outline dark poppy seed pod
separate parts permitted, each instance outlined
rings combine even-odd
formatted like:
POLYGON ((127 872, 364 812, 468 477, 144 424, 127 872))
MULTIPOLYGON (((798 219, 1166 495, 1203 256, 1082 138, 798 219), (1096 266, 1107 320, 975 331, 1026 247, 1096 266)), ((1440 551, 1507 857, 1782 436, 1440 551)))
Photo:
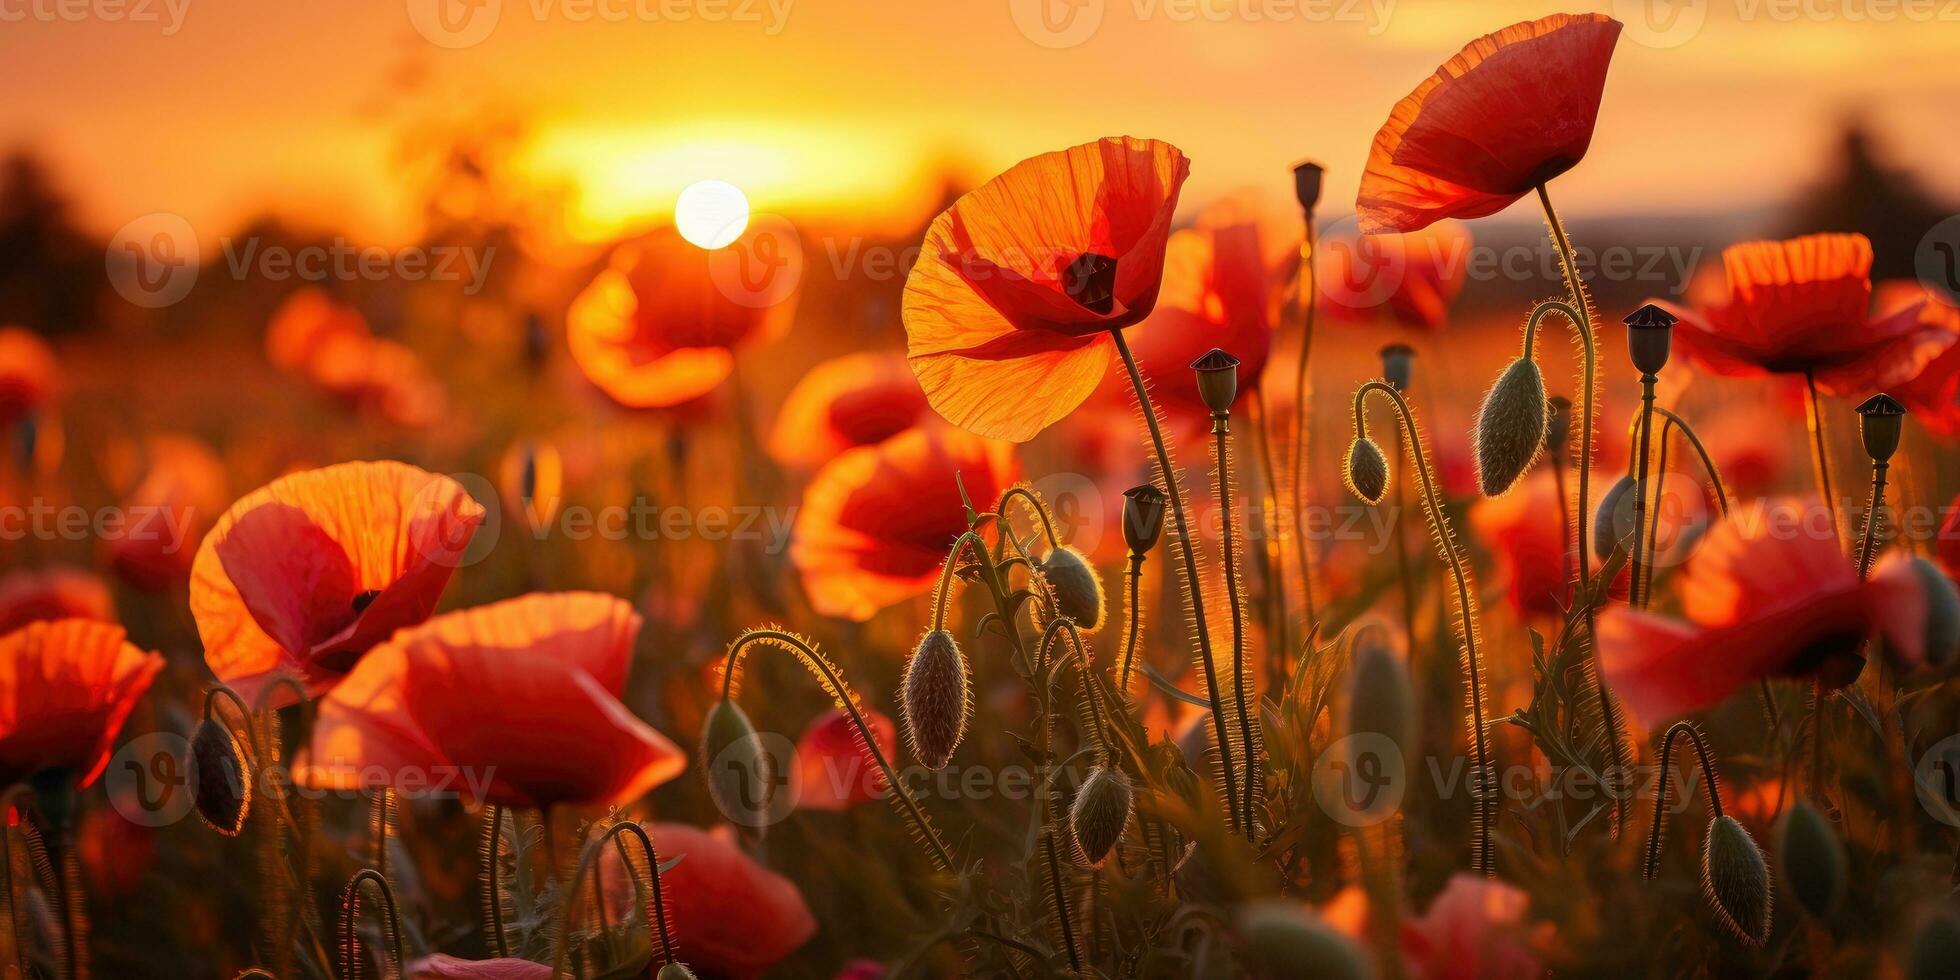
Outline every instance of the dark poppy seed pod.
POLYGON ((1807 801, 1797 800, 1783 819, 1779 839, 1779 865, 1799 904, 1814 916, 1823 918, 1835 911, 1845 892, 1847 872, 1847 858, 1844 848, 1825 817, 1807 801))
POLYGON ((1671 344, 1671 331, 1678 318, 1657 306, 1648 303, 1622 320, 1628 326, 1628 350, 1633 364, 1644 375, 1657 375, 1669 360, 1671 344))
POLYGON ((1373 975, 1361 951, 1354 943, 1307 912, 1297 904, 1278 900, 1265 900, 1243 906, 1238 916, 1238 929, 1245 942, 1244 954, 1255 968, 1253 975, 1268 977, 1312 977, 1327 980, 1365 980, 1373 975))
POLYGON ((1927 663, 1937 666, 1943 666, 1952 662, 1960 651, 1960 592, 1956 592, 1955 583, 1936 565, 1927 559, 1915 556, 1910 559, 1911 566, 1918 575, 1926 598, 1924 655, 1927 663))
POLYGON ((1603 558, 1612 554, 1633 530, 1632 507, 1636 482, 1632 476, 1621 476, 1600 498, 1592 523, 1593 544, 1594 552, 1603 558))
POLYGON ((902 705, 908 740, 916 757, 930 769, 937 770, 945 766, 962 739, 967 725, 970 703, 965 663, 952 634, 944 630, 932 630, 925 635, 905 667, 902 680, 902 705))
POLYGON ((249 763, 236 738, 225 724, 214 718, 205 718, 194 730, 190 745, 195 781, 195 807, 201 819, 214 830, 227 836, 236 836, 242 831, 249 813, 251 801, 249 771, 249 763))
POLYGON ((1413 363, 1415 356, 1415 350, 1407 344, 1397 343, 1384 346, 1380 351, 1383 378, 1398 392, 1406 392, 1412 382, 1413 363))
POLYGON ((1960 918, 1948 911, 1939 911, 1927 920, 1914 938, 1907 965, 1906 976, 1909 980, 1945 980, 1960 975, 1960 918))
POLYGON ((1095 253, 1085 252, 1072 261, 1064 270, 1062 278, 1065 293, 1086 309, 1101 315, 1110 314, 1114 305, 1114 287, 1117 263, 1114 258, 1095 253))
POLYGON ((1767 938, 1771 924, 1773 893, 1768 867, 1760 849, 1744 827, 1732 817, 1725 815, 1711 821, 1704 845, 1702 863, 1704 895, 1726 928, 1747 945, 1760 946, 1767 938))
POLYGON ((700 755, 711 797, 724 815, 748 826, 748 819, 761 814, 769 808, 775 787, 772 757, 764 748, 755 728, 740 706, 730 699, 723 699, 711 709, 704 725, 700 755))
POLYGON ((1477 417, 1475 431, 1476 465, 1482 492, 1489 497, 1500 496, 1509 490, 1535 461, 1543 446, 1548 412, 1546 391, 1538 364, 1528 358, 1519 358, 1507 367, 1485 398, 1477 417))
POLYGON ((1378 445, 1365 436, 1356 437, 1350 448, 1344 476, 1348 488, 1358 497, 1370 504, 1378 504, 1385 494, 1390 474, 1387 459, 1378 445))
POLYGON ((1093 769, 1078 791, 1070 809, 1070 825, 1083 859, 1089 866, 1100 866, 1107 858, 1121 838, 1132 814, 1133 794, 1129 779, 1119 770, 1098 766, 1093 769))
POLYGON ((656 980, 696 980, 696 975, 686 966, 678 962, 670 962, 661 967, 656 976, 656 980))
POLYGON ((1123 530, 1126 543, 1131 554, 1144 555, 1154 548, 1160 537, 1166 510, 1166 494, 1155 486, 1146 484, 1125 491, 1123 530))
POLYGON ((1864 448, 1874 462, 1888 462, 1899 448, 1906 411, 1904 406, 1887 394, 1878 393, 1859 405, 1856 410, 1860 418, 1860 432, 1864 448))
POLYGON ((1237 396, 1237 373, 1241 360, 1219 348, 1215 348, 1193 361, 1190 366, 1196 374, 1197 386, 1201 399, 1213 413, 1224 413, 1229 411, 1237 396))
POLYGON ((1569 399, 1564 396, 1552 396, 1548 401, 1545 441, 1545 450, 1550 455, 1561 456, 1565 454, 1570 436, 1572 405, 1569 399))
POLYGON ((1060 614, 1072 620, 1082 633, 1091 633, 1100 628, 1104 619, 1104 592, 1100 580, 1086 558, 1073 547, 1065 546, 1051 550, 1039 563, 1040 573, 1053 591, 1060 614))
POLYGON ((1298 163, 1294 168, 1296 199, 1304 211, 1310 214, 1314 211, 1321 196, 1324 171, 1323 166, 1311 161, 1298 163))

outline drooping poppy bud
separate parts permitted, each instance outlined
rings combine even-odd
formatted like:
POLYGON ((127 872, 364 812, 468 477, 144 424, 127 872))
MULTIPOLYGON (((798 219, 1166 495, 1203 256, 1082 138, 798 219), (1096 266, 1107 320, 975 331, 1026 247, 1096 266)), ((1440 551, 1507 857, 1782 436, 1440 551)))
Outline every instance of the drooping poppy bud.
POLYGON ((1827 819, 1808 801, 1798 799, 1783 819, 1779 841, 1779 864, 1799 903, 1814 916, 1825 917, 1835 911, 1846 889, 1847 858, 1842 844, 1831 828, 1827 819))
POLYGON ((1702 869, 1703 892, 1719 919, 1738 939, 1751 946, 1760 946, 1767 938, 1771 924, 1773 895, 1769 871, 1763 854, 1746 829, 1732 817, 1725 815, 1711 820, 1703 850, 1702 869))
POLYGON ((1039 562, 1039 571, 1054 593, 1059 612, 1073 621, 1081 632, 1090 634, 1101 627, 1104 616, 1104 592, 1099 578, 1084 556, 1072 547, 1064 546, 1052 550, 1039 562))
POLYGON ((1165 516, 1166 494, 1154 485, 1146 484, 1134 487, 1124 492, 1123 528, 1126 544, 1131 554, 1144 555, 1153 549, 1160 537, 1165 516))
POLYGON ((953 635, 945 630, 933 630, 926 633, 904 669, 901 685, 903 714, 908 741, 919 760, 930 769, 936 770, 945 766, 963 738, 971 705, 966 666, 953 635))
POLYGON ((1541 371, 1534 360, 1520 357, 1507 367, 1485 398, 1477 417, 1475 429, 1475 459, 1481 490, 1486 496, 1495 497, 1507 492, 1534 462, 1543 447, 1547 418, 1547 397, 1541 371))
POLYGON ((1241 360, 1220 348, 1214 348, 1209 352, 1193 361, 1190 366, 1195 373, 1200 396, 1207 408, 1215 414, 1228 412, 1237 396, 1237 372, 1241 360))
POLYGON ((711 796, 722 813, 731 818, 758 814, 768 809, 775 787, 773 760, 762 744, 752 723, 739 705, 732 700, 723 699, 711 709, 704 725, 700 757, 711 796))
POLYGON ((1636 487, 1636 480, 1630 476, 1621 476, 1601 497, 1593 519, 1592 530, 1594 551, 1603 558, 1611 554, 1627 536, 1621 529, 1624 516, 1627 534, 1632 530, 1632 500, 1636 487))
POLYGON ((1856 410, 1860 418, 1860 432, 1864 448, 1874 463, 1888 462, 1898 449, 1902 434, 1906 408, 1886 393, 1878 393, 1859 405, 1856 410))
POLYGON ((1406 392, 1412 382, 1413 363, 1415 356, 1415 350, 1407 344, 1395 343, 1384 346, 1379 352, 1382 362, 1382 376, 1397 392, 1406 392))
POLYGON ((249 813, 251 803, 249 762, 229 727, 216 718, 205 718, 194 730, 190 745, 196 784, 194 803, 199 816, 214 830, 226 836, 235 836, 241 832, 249 813))
POLYGON ((1378 504, 1385 494, 1390 474, 1387 460, 1380 447, 1369 438, 1362 436, 1355 439, 1350 448, 1344 475, 1346 484, 1350 490, 1367 503, 1378 504))
POLYGON ((1119 770, 1098 766, 1092 770, 1078 791, 1070 809, 1070 826, 1085 862, 1091 866, 1100 866, 1118 843, 1130 819, 1133 802, 1133 792, 1128 778, 1119 770))
POLYGON ((1245 955, 1260 971, 1257 975, 1314 977, 1329 980, 1362 980, 1372 976, 1359 949, 1349 940, 1293 903, 1276 900, 1268 900, 1244 906, 1238 916, 1239 933, 1245 938, 1245 955))
POLYGON ((1665 366, 1670 357, 1672 329, 1678 317, 1653 304, 1646 304, 1623 319, 1628 328, 1628 347, 1630 357, 1635 367, 1645 375, 1657 375, 1665 366))

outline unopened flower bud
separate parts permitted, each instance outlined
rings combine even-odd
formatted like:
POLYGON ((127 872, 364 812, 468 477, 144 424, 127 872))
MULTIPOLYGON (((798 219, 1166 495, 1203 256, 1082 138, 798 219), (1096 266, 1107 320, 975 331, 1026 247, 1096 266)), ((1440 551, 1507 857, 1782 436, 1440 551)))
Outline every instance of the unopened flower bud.
POLYGON ((1130 553, 1143 556, 1154 548, 1161 534, 1167 498, 1164 492, 1153 485, 1147 484, 1134 487, 1124 492, 1123 532, 1130 553))
POLYGON ((1129 780, 1120 770, 1099 766, 1093 769, 1078 791, 1070 809, 1070 826, 1084 862, 1090 866, 1101 866, 1119 841, 1132 815, 1133 793, 1129 780))
POLYGON ((190 744, 195 780, 195 807, 201 819, 214 830, 227 836, 235 836, 242 831, 250 809, 249 762, 229 727, 216 718, 205 718, 194 730, 190 744))
POLYGON ((1632 531, 1633 519, 1632 508, 1636 482, 1633 477, 1623 475, 1601 497, 1593 517, 1592 530, 1594 551, 1603 559, 1612 554, 1632 531))
POLYGON ((908 740, 916 757, 930 769, 937 770, 945 766, 963 738, 971 705, 965 662, 952 634, 944 630, 934 630, 927 632, 905 666, 901 683, 903 713, 908 740))
POLYGON ((1385 494, 1390 474, 1387 459, 1378 445, 1364 435, 1355 439, 1350 448, 1344 475, 1347 486, 1355 495, 1370 504, 1378 504, 1385 494))
POLYGON ((1544 444, 1544 435, 1547 423, 1547 395, 1539 367, 1531 358, 1519 358, 1509 365, 1487 395, 1478 413, 1475 430, 1476 466, 1482 492, 1489 497, 1500 496, 1509 490, 1535 461, 1544 444))
POLYGON ((1783 818, 1779 840, 1779 865, 1799 903, 1814 916, 1825 917, 1835 911, 1845 892, 1847 873, 1847 859, 1844 848, 1825 816, 1806 800, 1797 800, 1783 818))
POLYGON ((1051 550, 1039 563, 1039 571, 1054 593, 1059 613, 1073 621, 1081 632, 1090 634, 1101 627, 1104 617, 1104 591, 1095 570, 1080 552, 1068 545, 1051 550))
POLYGON ((1219 348, 1214 349, 1193 361, 1190 366, 1195 373, 1199 394, 1206 406, 1214 413, 1224 413, 1229 411, 1237 396, 1237 371, 1241 362, 1238 358, 1219 348))
POLYGON ((712 707, 704 723, 700 755, 711 797, 725 816, 748 815, 767 809, 775 787, 772 758, 764 748, 755 728, 740 706, 725 698, 712 707))
POLYGON ((1247 958, 1257 967, 1259 976, 1311 977, 1323 980, 1362 980, 1372 976, 1361 951, 1354 943, 1310 914, 1297 903, 1274 899, 1257 902, 1243 908, 1238 917, 1238 928, 1245 941, 1247 958))
POLYGON ((1773 893, 1769 871, 1763 854, 1745 828, 1731 816, 1725 815, 1711 820, 1703 850, 1702 865, 1704 894, 1721 922, 1739 939, 1750 946, 1760 946, 1768 938, 1772 915, 1773 893))

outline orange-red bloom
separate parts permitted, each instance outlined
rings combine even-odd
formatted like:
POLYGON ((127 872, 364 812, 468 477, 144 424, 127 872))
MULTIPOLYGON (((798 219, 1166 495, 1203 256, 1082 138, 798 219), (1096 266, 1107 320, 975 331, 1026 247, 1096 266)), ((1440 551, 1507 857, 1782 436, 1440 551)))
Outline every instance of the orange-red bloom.
POLYGON ((1590 145, 1610 58, 1622 24, 1600 14, 1555 14, 1540 20, 1517 24, 1473 41, 1397 104, 1374 141, 1356 202, 1362 233, 1418 230, 1443 217, 1469 218, 1493 214, 1579 163, 1590 145))
POLYGON ((122 523, 119 533, 105 540, 108 563, 124 581, 143 590, 160 591, 188 580, 198 543, 212 518, 227 500, 225 471, 221 460, 207 447, 193 438, 165 435, 148 440, 148 470, 121 506, 122 523))
MULTIPOLYGON (((1915 422, 1929 431, 1950 439, 1960 435, 1960 343, 1955 343, 1931 360, 1914 377, 1888 387, 1887 392, 1905 405, 1915 422)), ((1874 302, 1881 317, 1906 309, 1917 308, 1921 325, 1934 327, 1960 338, 1960 312, 1944 294, 1927 288, 1914 281, 1890 281, 1878 285, 1874 302)))
POLYGON ((31 622, 74 618, 113 622, 117 619, 115 607, 107 586, 99 577, 84 570, 65 566, 51 566, 38 569, 21 569, 0 577, 0 636, 9 633, 31 622))
POLYGON ((235 502, 201 543, 193 563, 190 600, 209 667, 250 701, 273 676, 288 672, 317 697, 350 670, 363 653, 399 629, 427 618, 486 513, 459 484, 448 478, 392 461, 346 463, 285 476, 235 502))
POLYGON ((1525 478, 1518 492, 1478 500, 1471 508, 1470 524, 1474 534, 1496 556, 1497 583, 1505 589, 1512 609, 1520 615, 1561 616, 1570 605, 1569 583, 1576 569, 1576 557, 1571 554, 1572 541, 1567 531, 1573 505, 1560 501, 1555 478, 1547 467, 1525 478))
POLYGON ((745 343, 768 338, 786 326, 793 306, 789 301, 801 269, 801 252, 773 230, 751 226, 732 246, 711 252, 688 242, 673 227, 663 227, 617 249, 609 263, 573 302, 567 312, 567 338, 571 354, 585 376, 614 400, 630 408, 661 408, 682 404, 714 390, 734 370, 734 349, 745 343))
POLYGON ((1011 446, 936 424, 906 431, 878 445, 848 450, 818 471, 807 488, 794 525, 791 555, 813 607, 821 614, 865 621, 882 608, 931 590, 953 541, 967 528, 958 480, 962 480, 975 507, 984 507, 1018 479, 1019 469, 1011 446))
POLYGON ((412 980, 547 980, 553 976, 552 967, 546 964, 517 958, 500 958, 484 960, 468 960, 444 954, 436 954, 409 962, 407 973, 412 980))
MULTIPOLYGON (((1398 941, 1403 973, 1428 980, 1481 980, 1485 978, 1523 978, 1543 976, 1546 970, 1537 951, 1553 940, 1553 924, 1529 918, 1530 895, 1510 884, 1460 873, 1451 879, 1422 916, 1403 920, 1398 941)), ((1355 885, 1338 892, 1318 913, 1324 922, 1363 945, 1371 943, 1367 894, 1355 885)))
MULTIPOLYGON (((757 977, 793 953, 814 935, 818 926, 796 884, 751 859, 731 842, 733 836, 725 826, 709 831, 674 823, 643 823, 662 862, 678 861, 662 878, 663 896, 668 910, 677 959, 704 976, 757 977)), ((616 849, 608 851, 602 859, 608 864, 604 879, 621 887, 618 898, 630 898, 616 849)))
POLYGON ((163 658, 127 643, 121 626, 88 620, 66 619, 31 623, 0 638, 0 787, 11 787, 44 770, 58 770, 73 776, 79 786, 89 786, 107 765, 112 742, 134 706, 164 666, 163 658))
POLYGON ((1833 687, 1850 682, 1862 669, 1861 645, 1875 631, 1885 635, 1887 651, 1905 663, 1916 664, 1924 657, 1926 601, 1918 574, 1897 554, 1880 563, 1869 582, 1861 582, 1838 547, 1829 511, 1814 501, 1777 500, 1738 509, 1710 531, 1677 579, 1687 623, 1615 606, 1599 619, 1599 661, 1606 683, 1635 719, 1651 727, 1718 703, 1748 683, 1771 677, 1814 676, 1833 687))
POLYGON ((879 443, 929 417, 926 397, 901 351, 870 351, 844 355, 816 365, 791 389, 779 411, 767 446, 771 456, 784 466, 811 470, 850 448, 879 443))
POLYGON ((934 410, 953 424, 987 437, 1024 442, 1080 405, 1104 379, 1115 349, 1109 333, 1141 322, 1156 306, 1172 216, 1190 165, 1182 153, 1168 143, 1124 137, 1105 139, 1023 161, 963 197, 931 224, 905 288, 903 309, 910 361, 934 410))
POLYGON ((334 338, 368 339, 371 335, 367 321, 356 308, 339 302, 321 288, 309 286, 294 291, 283 300, 268 320, 265 338, 266 355, 274 366, 285 372, 303 376, 308 374, 315 359, 334 338))
POLYGON ((56 360, 48 345, 35 333, 19 326, 0 326, 0 428, 7 427, 46 404, 53 398, 58 376, 56 360))
MULTIPOLYGON (((868 752, 863 751, 856 727, 845 710, 837 707, 812 721, 798 741, 791 785, 797 808, 834 811, 843 810, 878 797, 884 786, 883 774, 868 752)), ((864 716, 887 760, 895 758, 896 730, 890 717, 866 708, 864 716)))
POLYGON ((1463 287, 1469 266, 1471 238, 1465 225, 1446 220, 1409 234, 1357 235, 1320 242, 1315 255, 1321 310, 1331 319, 1360 324, 1387 323, 1430 331, 1446 325, 1450 306, 1463 287))
POLYGON ((1817 234, 1781 241, 1749 242, 1731 246, 1723 252, 1729 290, 1726 302, 1692 309, 1661 303, 1681 318, 1673 332, 1675 346, 1703 368, 1723 375, 1811 374, 1826 393, 1847 396, 1866 394, 1910 378, 1954 343, 1955 335, 1941 324, 1922 322, 1917 304, 1874 319, 1871 315, 1872 286, 1869 276, 1873 258, 1870 242, 1860 234, 1817 234))
POLYGON ((542 808, 558 803, 625 805, 679 774, 686 764, 682 751, 619 703, 642 618, 623 599, 595 593, 534 593, 515 599, 442 615, 402 631, 371 651, 321 703, 304 780, 323 787, 425 789, 446 775, 467 798, 515 807, 542 808))

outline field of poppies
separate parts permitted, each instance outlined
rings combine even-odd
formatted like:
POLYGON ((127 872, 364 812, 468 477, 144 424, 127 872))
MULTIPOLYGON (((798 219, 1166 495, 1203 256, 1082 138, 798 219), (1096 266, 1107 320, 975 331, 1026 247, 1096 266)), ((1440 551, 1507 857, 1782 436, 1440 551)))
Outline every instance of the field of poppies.
MULTIPOLYGON (((1317 162, 1273 175, 1285 202, 1180 199, 1197 154, 1160 140, 1115 135, 1032 157, 947 200, 923 231, 870 245, 898 257, 893 275, 829 276, 822 229, 758 213, 718 182, 688 188, 672 219, 581 263, 551 262, 501 223, 453 224, 426 257, 471 273, 375 280, 185 285, 110 246, 78 330, 0 326, 0 787, 0 964, 18 978, 1093 977, 1960 976, 1960 463, 1960 280, 1892 276, 1902 262, 1851 230, 1728 243, 1659 283, 1615 277, 1555 210, 1562 183, 1582 179, 1623 25, 1585 12, 1544 17, 1474 39, 1385 112, 1354 202, 1325 200, 1317 162), (1481 220, 1512 206, 1544 218, 1543 263, 1479 277, 1481 220)), ((10 233, 5 283, 37 282, 50 311, 74 291, 58 275, 22 272, 59 241, 10 233)), ((447 178, 484 201, 495 169, 464 154, 447 178)), ((259 236, 302 256, 319 245, 270 226, 259 236)))

